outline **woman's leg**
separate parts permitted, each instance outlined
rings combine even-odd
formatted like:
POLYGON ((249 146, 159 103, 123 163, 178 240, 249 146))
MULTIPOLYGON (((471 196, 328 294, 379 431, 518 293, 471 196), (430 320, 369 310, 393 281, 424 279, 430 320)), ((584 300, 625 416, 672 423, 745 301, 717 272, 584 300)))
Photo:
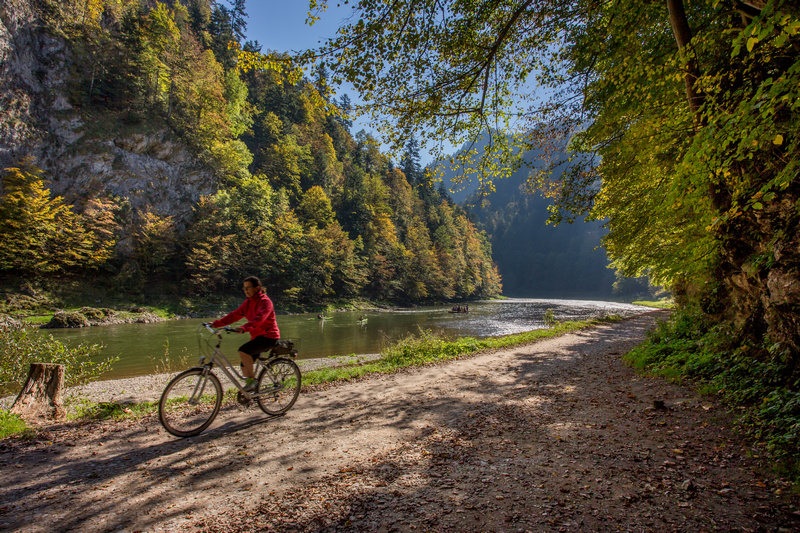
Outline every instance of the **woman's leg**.
POLYGON ((254 360, 252 356, 242 351, 239 351, 240 358, 242 363, 242 373, 245 378, 254 378, 254 360))

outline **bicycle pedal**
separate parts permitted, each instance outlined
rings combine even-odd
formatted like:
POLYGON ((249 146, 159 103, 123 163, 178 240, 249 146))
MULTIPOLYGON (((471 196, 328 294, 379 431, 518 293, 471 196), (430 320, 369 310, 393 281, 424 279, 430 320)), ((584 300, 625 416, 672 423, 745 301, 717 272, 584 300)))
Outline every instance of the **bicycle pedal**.
POLYGON ((251 402, 251 398, 246 396, 245 394, 240 391, 237 394, 237 400, 241 405, 246 406, 250 404, 251 402))

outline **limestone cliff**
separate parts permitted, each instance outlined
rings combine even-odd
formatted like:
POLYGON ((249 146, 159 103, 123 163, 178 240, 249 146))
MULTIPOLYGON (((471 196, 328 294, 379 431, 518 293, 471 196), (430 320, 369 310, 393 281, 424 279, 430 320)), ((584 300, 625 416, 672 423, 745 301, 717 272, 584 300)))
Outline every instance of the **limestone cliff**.
POLYGON ((65 39, 49 34, 41 25, 35 9, 28 0, 3 0, 0 4, 0 168, 6 168, 30 154, 50 180, 51 190, 73 202, 90 195, 112 195, 127 203, 135 210, 149 209, 161 215, 174 215, 177 222, 184 221, 200 195, 213 192, 216 183, 213 172, 173 135, 163 122, 155 120, 133 126, 120 123, 113 117, 98 117, 72 105, 69 98, 70 69, 75 58, 65 39))

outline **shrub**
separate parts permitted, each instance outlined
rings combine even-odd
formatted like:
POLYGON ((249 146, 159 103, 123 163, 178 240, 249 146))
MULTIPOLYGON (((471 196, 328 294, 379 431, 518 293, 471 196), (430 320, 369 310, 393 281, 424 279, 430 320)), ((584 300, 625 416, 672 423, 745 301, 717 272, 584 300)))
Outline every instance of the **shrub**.
POLYGON ((108 318, 114 314, 113 310, 106 308, 102 308, 82 307, 79 312, 86 318, 91 322, 97 323, 100 322, 104 322, 108 318))
POLYGON ((56 340, 52 336, 40 333, 27 324, 0 324, 0 392, 8 393, 20 388, 27 377, 30 364, 36 362, 64 364, 67 386, 78 385, 95 379, 108 370, 116 359, 110 358, 99 360, 102 345, 82 343, 78 347, 71 348, 56 340))

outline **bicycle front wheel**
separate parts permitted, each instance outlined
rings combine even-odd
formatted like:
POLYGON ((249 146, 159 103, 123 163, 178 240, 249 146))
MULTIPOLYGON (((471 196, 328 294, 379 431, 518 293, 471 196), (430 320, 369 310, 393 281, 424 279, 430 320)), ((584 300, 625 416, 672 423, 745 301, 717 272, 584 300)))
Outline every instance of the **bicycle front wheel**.
POLYGON ((292 407, 299 395, 301 384, 301 374, 299 368, 294 361, 286 358, 278 358, 269 361, 261 372, 258 379, 258 393, 256 397, 259 407, 266 413, 272 415, 279 415, 284 413, 292 407))
POLYGON ((197 435, 207 428, 212 422, 218 413, 221 405, 223 393, 220 381, 214 374, 209 372, 205 373, 203 369, 198 368, 185 371, 172 379, 165 389, 159 402, 159 417, 162 424, 167 431, 176 437, 188 437, 197 435))

